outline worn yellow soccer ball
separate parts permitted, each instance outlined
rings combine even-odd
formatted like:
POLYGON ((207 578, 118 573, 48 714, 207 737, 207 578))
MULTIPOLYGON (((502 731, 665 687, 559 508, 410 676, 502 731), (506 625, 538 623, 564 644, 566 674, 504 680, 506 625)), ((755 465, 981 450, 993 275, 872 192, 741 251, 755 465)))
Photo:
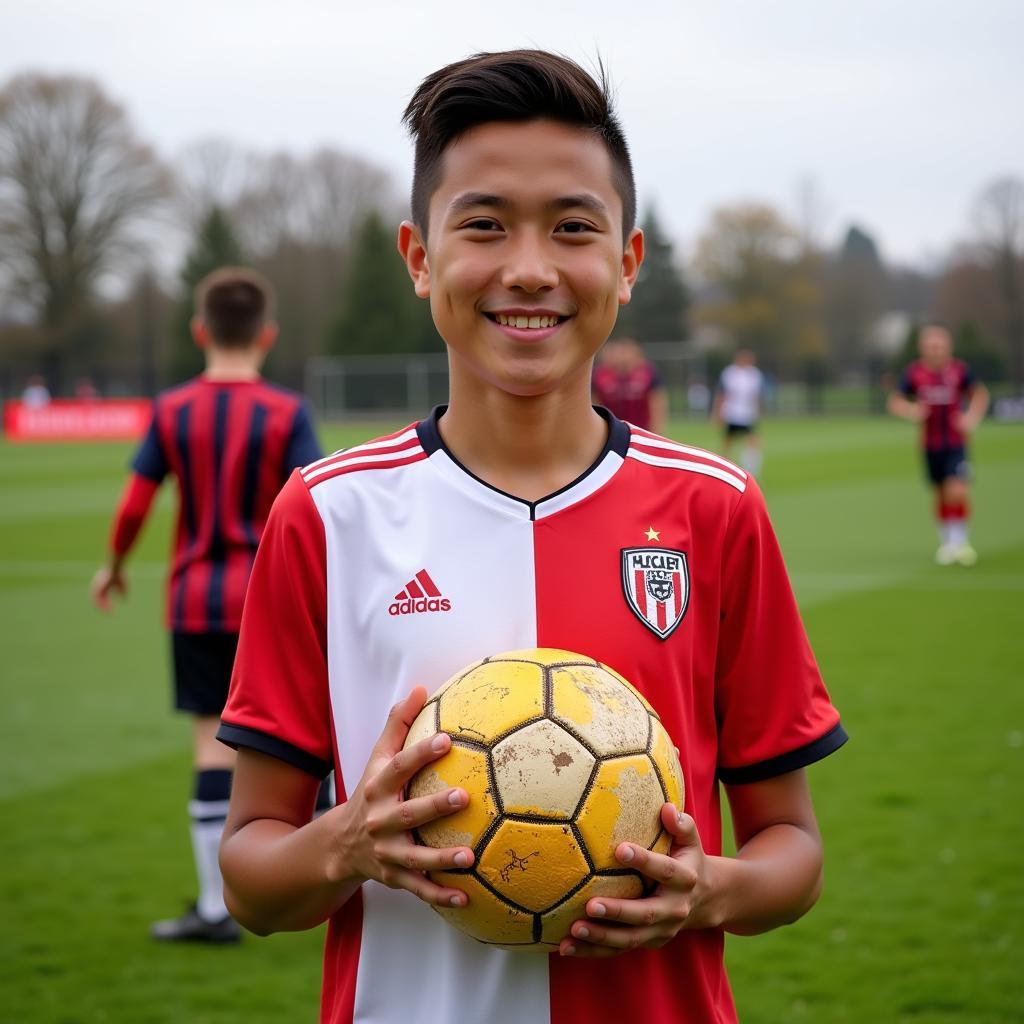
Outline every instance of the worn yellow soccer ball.
POLYGON ((683 807, 684 783, 675 749, 655 710, 631 684, 609 667, 579 654, 553 648, 504 652, 466 667, 441 686, 428 700, 410 728, 406 746, 441 731, 452 736, 452 749, 412 777, 407 790, 410 799, 458 786, 468 790, 468 807, 416 830, 416 841, 436 848, 467 846, 475 851, 473 867, 433 872, 434 881, 466 891, 470 902, 464 908, 435 908, 453 925, 481 942, 509 949, 552 953, 593 897, 634 898, 646 893, 644 877, 618 863, 613 850, 625 840, 663 854, 672 841, 659 820, 664 801, 683 807))

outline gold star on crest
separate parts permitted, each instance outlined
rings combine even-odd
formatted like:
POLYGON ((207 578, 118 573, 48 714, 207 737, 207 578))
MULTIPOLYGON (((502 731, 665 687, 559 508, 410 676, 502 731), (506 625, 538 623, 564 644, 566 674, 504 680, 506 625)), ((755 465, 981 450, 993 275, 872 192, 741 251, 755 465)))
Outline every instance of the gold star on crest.
POLYGON ((655 530, 652 525, 646 532, 646 537, 650 542, 656 541, 660 541, 660 532, 655 530))

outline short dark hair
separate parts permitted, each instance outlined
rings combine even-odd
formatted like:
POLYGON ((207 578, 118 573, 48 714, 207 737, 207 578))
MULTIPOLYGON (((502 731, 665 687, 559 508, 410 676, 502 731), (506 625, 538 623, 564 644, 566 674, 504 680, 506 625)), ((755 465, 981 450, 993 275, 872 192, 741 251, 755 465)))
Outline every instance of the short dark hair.
POLYGON ((273 313, 274 292, 270 282, 259 272, 246 267, 226 266, 213 271, 201 280, 195 290, 195 307, 197 316, 206 324, 214 343, 226 348, 243 348, 253 343, 273 313))
POLYGON ((625 136, 613 107, 605 68, 599 64, 600 82, 571 59, 544 50, 522 49, 492 53, 484 52, 442 68, 423 80, 404 112, 403 120, 415 141, 414 171, 411 197, 412 219, 426 236, 429 200, 439 183, 444 150, 467 131, 481 124, 498 121, 521 122, 546 118, 592 132, 604 142, 612 161, 614 185, 622 200, 624 239, 636 224, 636 193, 631 161, 625 136))

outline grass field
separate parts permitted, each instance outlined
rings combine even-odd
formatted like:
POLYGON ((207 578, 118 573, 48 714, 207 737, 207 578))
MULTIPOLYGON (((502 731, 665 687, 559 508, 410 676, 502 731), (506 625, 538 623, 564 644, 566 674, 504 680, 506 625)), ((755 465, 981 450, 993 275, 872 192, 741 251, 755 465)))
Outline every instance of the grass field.
MULTIPOLYGON (((977 437, 974 538, 981 557, 975 569, 935 567, 929 506, 909 428, 888 420, 771 421, 764 430, 768 454, 763 480, 813 644, 852 741, 810 772, 827 851, 827 891, 811 915, 792 928, 727 943, 727 957, 744 1024, 804 1021, 816 1024, 1008 1024, 1024 1017, 1024 426, 987 425, 977 437)), ((188 722, 170 714, 166 640, 160 624, 163 564, 168 544, 170 487, 131 562, 131 599, 107 620, 87 604, 86 584, 100 557, 130 448, 117 445, 1 446, 0 450, 0 603, 3 717, 0 723, 0 1020, 49 1024, 313 1021, 319 994, 321 933, 278 936, 229 949, 158 947, 146 938, 150 920, 176 912, 193 887, 185 814, 189 782, 188 722)), ((706 424, 677 424, 673 434, 699 444, 714 444, 706 424)), ((323 431, 331 448, 369 436, 370 429, 323 431)))

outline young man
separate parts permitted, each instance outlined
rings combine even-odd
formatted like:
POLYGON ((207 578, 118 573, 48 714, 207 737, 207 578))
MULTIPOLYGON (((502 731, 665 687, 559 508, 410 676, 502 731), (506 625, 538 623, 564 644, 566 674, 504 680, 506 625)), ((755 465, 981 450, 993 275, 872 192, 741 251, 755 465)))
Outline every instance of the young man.
POLYGON ((712 411, 712 419, 722 427, 724 436, 723 453, 729 456, 734 441, 738 438, 742 439, 741 465, 749 474, 756 475, 760 472, 763 460, 760 440, 757 434, 757 424, 760 417, 764 382, 763 375, 756 365, 756 359, 752 351, 744 349, 737 352, 731 364, 724 369, 721 375, 712 411))
POLYGON ((322 1014, 323 1022, 581 1021, 716 1022, 736 1020, 723 965, 723 929, 751 933, 794 920, 814 903, 821 885, 821 846, 803 767, 839 747, 845 738, 811 656, 757 486, 740 470, 717 457, 634 428, 590 405, 592 363, 632 288, 643 254, 628 150, 604 89, 569 60, 540 50, 478 55, 430 75, 405 111, 416 142, 412 216, 399 231, 399 245, 419 296, 427 298, 450 358, 450 404, 402 431, 317 462, 290 478, 275 506, 255 565, 221 737, 239 747, 236 783, 221 853, 229 904, 239 920, 257 932, 307 928, 329 918, 322 1014), (533 646, 557 646, 599 658, 633 681, 657 708, 679 748, 687 786, 687 813, 666 803, 661 818, 676 840, 669 856, 622 843, 617 858, 659 885, 646 900, 591 900, 554 957, 517 954, 476 944, 429 909, 467 906, 457 872, 473 865, 472 849, 418 847, 408 830, 468 806, 463 788, 405 801, 405 782, 451 746, 444 733, 401 748, 427 692, 473 658, 533 646), (394 595, 411 580, 443 598, 436 611, 391 614, 394 595), (310 823, 318 777, 336 765, 340 806, 310 823), (740 853, 721 858, 719 778, 727 784, 740 853), (684 568, 667 579, 642 567, 653 553, 684 568), (639 579, 656 597, 643 601, 623 583, 639 579))
POLYGON ((918 341, 919 358, 905 369, 898 390, 889 395, 889 411, 898 417, 923 425, 922 436, 926 473, 935 493, 935 511, 941 543, 935 557, 939 565, 974 565, 978 558, 968 536, 970 467, 967 455, 967 439, 983 418, 988 408, 989 393, 962 361, 954 359, 952 337, 945 327, 933 323, 922 328, 918 341))
POLYGON ((665 429, 668 409, 667 394, 656 368, 645 356, 639 343, 631 338, 610 339, 599 355, 592 382, 593 399, 596 404, 604 406, 615 416, 637 427, 659 433, 665 429))
POLYGON ((214 738, 227 694, 249 572, 274 498, 291 471, 321 455, 303 397, 265 382, 258 371, 278 332, 272 317, 272 290, 263 276, 249 269, 225 267, 206 277, 197 287, 193 334, 206 359, 205 373, 156 397, 149 431, 138 451, 113 524, 108 564, 96 572, 91 588, 93 600, 103 610, 109 609, 111 593, 126 593, 124 563, 166 475, 175 476, 179 499, 173 561, 169 577, 166 618, 171 631, 177 708, 194 716, 194 794, 189 806, 192 842, 199 883, 199 899, 182 917, 155 923, 151 934, 162 940, 237 941, 241 931, 224 906, 217 854, 229 798, 234 755, 214 738))

